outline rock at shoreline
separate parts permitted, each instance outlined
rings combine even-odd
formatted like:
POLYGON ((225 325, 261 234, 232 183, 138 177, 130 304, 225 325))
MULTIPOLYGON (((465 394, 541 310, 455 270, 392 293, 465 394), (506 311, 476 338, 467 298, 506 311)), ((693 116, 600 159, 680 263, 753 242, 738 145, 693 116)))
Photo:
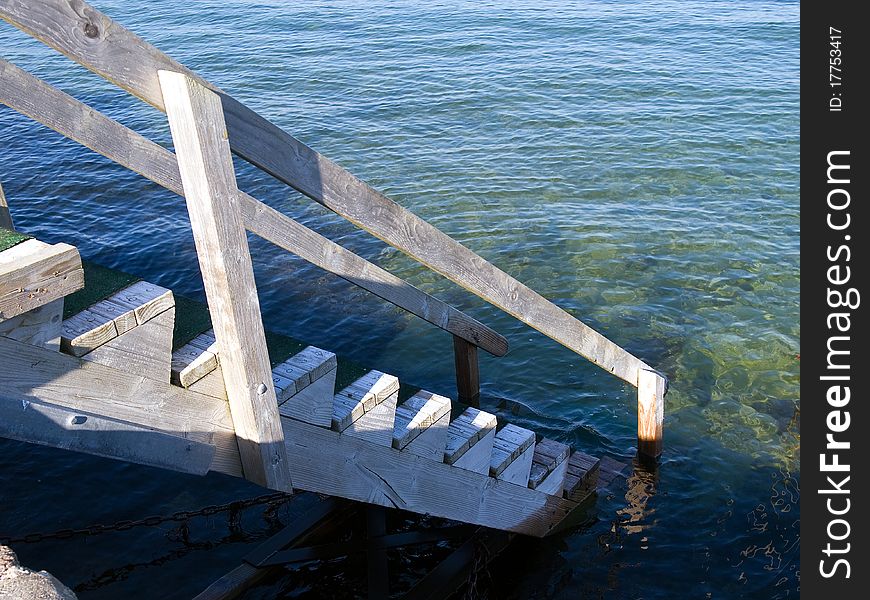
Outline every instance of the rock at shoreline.
POLYGON ((45 571, 36 572, 20 566, 16 555, 11 548, 0 545, 0 600, 77 600, 73 592, 53 576, 45 571))

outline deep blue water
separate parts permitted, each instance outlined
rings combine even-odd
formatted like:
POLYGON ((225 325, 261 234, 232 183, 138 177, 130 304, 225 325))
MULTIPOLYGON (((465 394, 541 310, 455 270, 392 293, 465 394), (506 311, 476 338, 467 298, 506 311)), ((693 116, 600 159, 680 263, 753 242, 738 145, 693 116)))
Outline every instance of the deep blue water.
MULTIPOLYGON (((594 521, 575 532, 523 546, 528 553, 493 574, 504 582, 493 597, 686 598, 785 598, 799 589, 799 3, 762 0, 484 3, 470 2, 125 2, 102 0, 96 6, 393 198, 672 377, 666 408, 665 453, 656 476, 638 469, 597 506, 594 521)), ((74 243, 85 257, 132 272, 189 296, 203 296, 183 201, 4 107, 0 107, 0 176, 18 227, 45 240, 74 243)), ((635 443, 634 390, 256 170, 237 161, 239 187, 420 287, 460 307, 508 337, 512 349, 505 358, 482 357, 483 407, 590 452, 631 460, 635 443)), ((437 392, 454 395, 450 336, 265 243, 251 240, 265 324, 437 392)), ((219 476, 193 478, 0 440, 0 532, 17 534, 187 509, 259 493, 257 488, 219 476)), ((267 526, 258 516, 248 516, 244 535, 229 535, 220 519, 198 523, 197 540, 222 544, 181 553, 164 528, 15 547, 25 564, 51 570, 87 598, 190 597, 235 564, 267 526)), ((0 54, 158 142, 171 144, 165 116, 87 72, 4 23, 0 23, 0 54)), ((303 595, 297 579, 287 576, 258 591, 263 597, 303 595)), ((335 591, 352 589, 337 575, 335 591)))

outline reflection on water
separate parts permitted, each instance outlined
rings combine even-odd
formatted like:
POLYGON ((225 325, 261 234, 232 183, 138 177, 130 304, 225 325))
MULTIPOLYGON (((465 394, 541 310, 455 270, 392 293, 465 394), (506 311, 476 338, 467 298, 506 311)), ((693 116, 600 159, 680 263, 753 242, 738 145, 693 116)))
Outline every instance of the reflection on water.
MULTIPOLYGON (((655 474, 636 467, 626 482, 600 498, 583 528, 535 544, 536 559, 511 563, 509 597, 794 597, 799 586, 799 189, 798 2, 757 0, 629 0, 618 3, 557 0, 494 5, 477 3, 220 1, 135 3, 103 0, 99 7, 353 172, 670 376, 663 462, 655 474)), ((48 241, 74 242, 89 259, 120 267, 187 295, 203 297, 183 201, 0 107, 0 174, 18 226, 48 241)), ((238 185, 251 194, 427 291, 467 311, 509 338, 512 350, 503 359, 481 356, 482 406, 563 442, 630 462, 636 445, 634 390, 238 160, 238 185)), ((264 243, 252 244, 265 324, 441 393, 454 393, 451 337, 264 243)), ((0 529, 24 532, 193 508, 245 495, 245 485, 217 478, 189 479, 0 441, 0 529)), ((165 117, 2 24, 0 54, 163 144, 171 143, 165 117)), ((131 572, 123 582, 89 590, 82 599, 122 597, 135 592, 192 597, 209 578, 237 565, 238 548, 228 545, 131 572)), ((59 573, 74 585, 119 564, 136 564, 172 550, 160 534, 84 548, 66 544, 20 549, 21 561, 59 573)))

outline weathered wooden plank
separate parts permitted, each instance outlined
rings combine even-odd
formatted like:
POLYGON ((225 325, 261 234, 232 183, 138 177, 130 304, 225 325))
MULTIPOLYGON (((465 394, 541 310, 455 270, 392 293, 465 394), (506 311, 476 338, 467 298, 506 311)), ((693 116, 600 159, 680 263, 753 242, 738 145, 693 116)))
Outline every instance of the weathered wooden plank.
POLYGON ((378 403, 341 431, 342 434, 358 438, 377 445, 391 446, 398 392, 393 393, 378 403))
POLYGON ((222 369, 246 478, 271 489, 292 491, 291 478, 277 405, 253 272, 245 231, 235 198, 236 182, 220 101, 215 94, 181 73, 162 71, 160 82, 184 188, 195 243, 220 355, 222 369))
POLYGON ((336 375, 338 369, 334 368, 279 405, 279 413, 284 416, 300 420, 318 426, 329 427, 332 421, 336 375))
POLYGON ((74 356, 82 356, 118 336, 116 324, 112 318, 85 309, 62 322, 61 345, 62 350, 74 356))
POLYGON ((553 440, 542 439, 535 446, 532 468, 529 480, 529 486, 539 491, 554 495, 562 496, 563 489, 568 467, 568 459, 570 452, 570 446, 553 440))
POLYGON ((114 294, 108 300, 118 305, 134 312, 137 323, 141 325, 157 315, 175 306, 174 296, 171 291, 155 284, 144 281, 138 281, 114 294))
POLYGON ((379 446, 323 428, 315 427, 292 419, 284 419, 289 458, 294 466, 294 483, 298 488, 401 509, 537 536, 544 536, 578 505, 570 501, 491 478, 485 475, 448 465, 384 446, 379 446))
POLYGON ((84 277, 79 254, 75 247, 62 243, 50 245, 35 239, 29 239, 0 253, 0 320, 8 319, 63 297, 83 287, 84 277))
POLYGON ((449 412, 441 417, 413 439, 404 447, 403 451, 408 452, 427 459, 443 462, 447 436, 447 430, 450 420, 449 412))
POLYGON ((292 365, 299 368, 304 371, 308 372, 312 382, 317 380, 330 371, 337 368, 337 359, 334 353, 311 346, 307 346, 302 351, 291 357, 287 361, 292 365))
POLYGON ((496 433, 490 467, 490 475, 497 477, 512 463, 522 455, 535 441, 535 435, 533 431, 512 424, 508 424, 496 433))
MULTIPOLYGON (((538 536, 544 536, 575 507, 576 503, 384 446, 379 446, 323 428, 283 417, 288 456, 294 467, 294 483, 297 488, 387 506, 538 536)), ((241 467, 227 402, 164 383, 150 380, 101 365, 0 337, 0 364, 8 365, 8 369, 0 369, 0 397, 19 402, 23 398, 29 398, 88 413, 103 415, 215 446, 215 456, 210 469, 241 477, 241 467)))
POLYGON ((455 367, 458 395, 458 400, 462 403, 472 406, 479 406, 480 394, 480 381, 477 346, 457 336, 453 336, 455 367))
POLYGON ((568 461, 567 474, 565 480, 564 491, 565 497, 578 502, 584 498, 595 485, 597 481, 599 469, 601 462, 599 459, 579 451, 574 451, 568 461))
POLYGON ((158 381, 170 382, 174 317, 174 309, 170 308, 141 325, 108 341, 82 357, 86 360, 96 362, 158 381))
POLYGON ((449 424, 444 459, 447 464, 453 464, 460 460, 462 456, 480 440, 485 437, 489 438, 488 444, 489 450, 486 455, 486 473, 488 473, 489 463, 489 454, 492 448, 492 444, 497 423, 497 419, 495 415, 470 407, 465 410, 460 416, 449 424), (490 432, 494 435, 489 436, 490 432))
POLYGON ((647 369, 642 369, 638 375, 638 402, 637 406, 638 424, 638 452, 643 455, 654 458, 658 457, 662 452, 662 436, 664 405, 664 398, 666 387, 666 380, 657 372, 647 369))
POLYGON ((288 359, 282 363, 273 367, 272 372, 277 375, 287 380, 292 388, 290 395, 292 395, 308 386, 311 382, 311 376, 308 371, 296 365, 288 359))
POLYGON ((497 478, 507 482, 525 487, 528 485, 533 462, 534 448, 534 444, 527 448, 500 473, 497 478))
POLYGON ((483 474, 489 473, 493 443, 495 435, 495 426, 485 433, 474 443, 457 459, 452 463, 454 467, 465 469, 483 474))
POLYGON ((14 230, 14 226, 2 185, 0 181, 0 228, 14 230))
POLYGON ((219 364, 214 370, 189 386, 188 389, 195 392, 219 399, 225 402, 228 400, 222 370, 219 364))
MULTIPOLYGON (((487 301, 635 386, 639 369, 648 365, 440 231, 378 192, 335 163, 313 150, 225 93, 220 92, 231 145, 235 153, 487 301)), ((35 8, 22 0, 1 0, 0 17, 161 110, 165 110, 157 75, 158 70, 182 71, 215 91, 219 90, 134 34, 84 2, 77 3, 75 10, 62 0, 45 0, 35 8)))
MULTIPOLYGON (((335 395, 331 423, 334 430, 341 432, 366 413, 398 391, 399 387, 398 379, 394 376, 373 370, 358 379, 335 395)), ((392 422, 389 428, 392 432, 392 422)))
POLYGON ((226 402, 124 371, 5 338, 0 338, 0 384, 0 397, 16 401, 34 399, 88 414, 99 415, 216 446, 215 456, 211 469, 237 476, 242 474, 233 425, 226 402))
POLYGON ((203 342, 195 339, 173 352, 171 364, 172 382, 183 387, 188 387, 217 368, 218 362, 216 342, 207 344, 206 349, 202 349, 203 342))
MULTIPOLYGON (((503 356, 508 350, 507 340, 491 329, 462 312, 415 287, 242 192, 238 190, 237 197, 247 229, 274 244, 364 289, 436 326, 473 343, 496 356, 503 356)), ((8 62, 0 58, 0 101, 39 122, 182 196, 184 192, 175 157, 171 152, 105 116, 8 62)), ((5 13, 0 3, 0 17, 5 13)))
POLYGON ((0 398, 0 436, 21 441, 167 469, 204 476, 211 466, 216 451, 213 445, 157 431, 128 422, 116 420, 93 414, 32 400, 16 400, 0 398))
POLYGON ((61 326, 64 300, 60 298, 12 318, 0 322, 0 335, 9 338, 58 351, 60 347, 61 326))
POLYGON ((393 447, 401 450, 444 416, 449 415, 451 408, 451 403, 450 399, 427 391, 421 390, 397 408, 393 437, 393 447))

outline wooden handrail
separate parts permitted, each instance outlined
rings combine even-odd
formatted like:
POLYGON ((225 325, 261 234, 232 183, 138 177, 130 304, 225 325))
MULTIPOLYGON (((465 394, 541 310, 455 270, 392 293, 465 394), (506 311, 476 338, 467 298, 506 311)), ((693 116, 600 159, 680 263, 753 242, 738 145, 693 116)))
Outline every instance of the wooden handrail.
MULTIPOLYGON (((495 331, 459 310, 404 281, 243 192, 238 192, 238 199, 246 228, 270 242, 360 287, 496 356, 503 356, 508 350, 507 340, 495 331)), ((100 113, 0 57, 0 102, 183 197, 184 193, 175 154, 100 113)))
POLYGON ((299 141, 85 2, 0 0, 0 17, 157 108, 165 111, 157 73, 161 70, 181 72, 220 94, 232 149, 238 155, 473 293, 636 387, 640 371, 652 369, 642 361, 431 225, 378 192, 336 164, 299 141))

